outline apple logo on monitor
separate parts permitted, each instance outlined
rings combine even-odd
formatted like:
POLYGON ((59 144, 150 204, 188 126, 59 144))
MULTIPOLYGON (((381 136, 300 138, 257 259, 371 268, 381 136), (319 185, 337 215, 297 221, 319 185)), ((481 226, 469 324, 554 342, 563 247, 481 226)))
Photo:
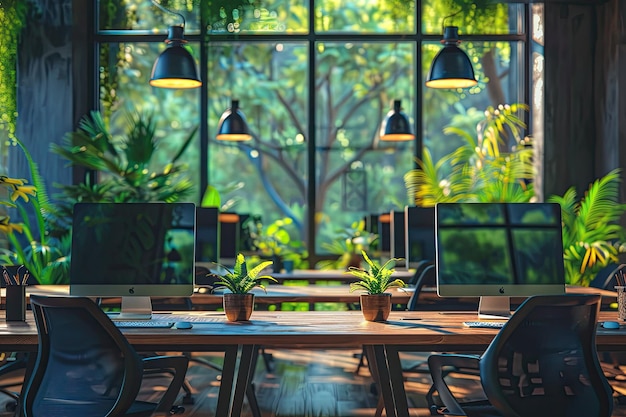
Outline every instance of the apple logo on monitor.
POLYGON ((504 294, 505 292, 505 291, 504 287, 500 287, 499 292, 500 294, 504 294))
POLYGON ((134 291, 134 287, 131 287, 128 292, 130 293, 128 294, 134 294, 135 290, 134 291))

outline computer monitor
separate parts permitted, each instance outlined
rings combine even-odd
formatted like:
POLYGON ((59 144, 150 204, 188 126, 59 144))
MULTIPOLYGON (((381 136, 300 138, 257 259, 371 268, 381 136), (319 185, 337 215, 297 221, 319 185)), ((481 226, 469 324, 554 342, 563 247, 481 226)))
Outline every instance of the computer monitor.
POLYGON ((564 294, 565 286, 560 205, 553 203, 439 203, 435 208, 436 242, 436 265, 437 289, 439 296, 466 297, 480 297, 479 317, 502 318, 510 316, 510 296, 530 296, 544 294, 564 294))
POLYGON ((220 261, 220 249, 219 238, 220 234, 219 211, 218 207, 196 207, 196 241, 195 258, 196 262, 210 264, 220 261))
POLYGON ((389 212, 383 213, 378 216, 378 242, 379 244, 378 249, 381 253, 381 257, 389 257, 391 248, 390 240, 391 234, 390 225, 391 221, 391 217, 389 212))
POLYGON ((152 311, 151 296, 183 297, 192 295, 194 287, 195 207, 194 203, 76 203, 73 211, 72 242, 70 268, 70 295, 95 297, 122 297, 121 312, 112 318, 132 320, 150 318, 152 311))
MULTIPOLYGON (((406 233, 405 220, 404 211, 398 211, 392 210, 390 213, 390 258, 405 259, 406 251, 405 247, 406 233)), ((406 262, 398 262, 396 265, 396 269, 406 266, 406 262)))
POLYGON ((234 265, 238 254, 240 251, 240 218, 237 213, 229 212, 222 212, 219 214, 220 234, 219 238, 220 242, 219 257, 219 262, 221 265, 230 266, 234 265))
POLYGON ((405 221, 405 253, 406 264, 408 268, 416 268, 420 262, 426 261, 435 262, 435 211, 434 207, 411 207, 407 206, 404 211, 405 221))

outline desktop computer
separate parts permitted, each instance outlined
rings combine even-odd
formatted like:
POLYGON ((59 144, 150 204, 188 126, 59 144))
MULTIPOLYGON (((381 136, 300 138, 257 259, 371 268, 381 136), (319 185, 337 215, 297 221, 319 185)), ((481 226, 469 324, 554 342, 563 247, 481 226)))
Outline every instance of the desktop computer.
POLYGON ((194 278, 196 212, 194 203, 78 203, 74 205, 70 270, 70 294, 91 297, 122 297, 121 312, 111 318, 129 320, 150 319, 152 311, 151 296, 188 297, 194 293, 194 278))
POLYGON ((442 297, 480 297, 479 317, 506 318, 510 315, 510 297, 515 296, 525 297, 544 294, 565 294, 565 280, 560 206, 555 203, 440 203, 435 206, 436 254, 436 274, 438 295, 442 297))

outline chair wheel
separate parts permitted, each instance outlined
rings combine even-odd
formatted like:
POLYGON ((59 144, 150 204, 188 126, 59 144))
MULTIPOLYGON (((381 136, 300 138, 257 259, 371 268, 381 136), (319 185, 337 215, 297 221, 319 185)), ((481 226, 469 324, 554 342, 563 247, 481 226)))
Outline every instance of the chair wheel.
POLYGON ((17 401, 11 401, 7 403, 6 403, 5 407, 6 411, 11 412, 15 412, 17 409, 17 401))
POLYGON ((185 412, 185 408, 181 406, 173 406, 170 410, 170 415, 181 414, 182 414, 185 412))

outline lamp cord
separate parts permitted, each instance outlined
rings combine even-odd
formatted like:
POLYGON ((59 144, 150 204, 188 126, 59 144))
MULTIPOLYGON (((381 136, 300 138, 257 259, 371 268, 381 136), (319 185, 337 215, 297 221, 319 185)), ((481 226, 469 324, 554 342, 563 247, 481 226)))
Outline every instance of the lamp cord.
POLYGON ((151 2, 161 10, 167 13, 168 13, 179 16, 182 20, 183 22, 182 26, 184 29, 186 22, 184 17, 181 13, 175 12, 166 8, 159 3, 154 0, 151 0, 151 2))
POLYGON ((453 17, 460 13, 463 10, 461 9, 456 12, 450 15, 446 16, 442 19, 442 34, 445 30, 445 20, 449 18, 453 17))

